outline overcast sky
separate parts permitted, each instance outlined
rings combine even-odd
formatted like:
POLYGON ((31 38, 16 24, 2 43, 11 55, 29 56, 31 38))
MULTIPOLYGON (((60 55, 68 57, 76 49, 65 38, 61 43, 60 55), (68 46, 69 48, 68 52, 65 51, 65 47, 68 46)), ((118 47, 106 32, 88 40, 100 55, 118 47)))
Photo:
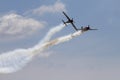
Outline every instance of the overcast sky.
MULTIPOLYGON (((47 57, 39 57, 35 58, 27 65, 21 70, 18 71, 14 73, 8 74, 0 74, 0 80, 56 80, 120 80, 120 39, 120 4, 119 6, 120 1, 118 0, 18 0, 11 0, 9 1, 5 0, 1 0, 0 3, 0 53, 11 51, 18 48, 29 48, 37 44, 45 35, 49 29, 55 26, 60 24, 62 19, 67 19, 63 16, 62 11, 66 11, 69 16, 74 19, 76 26, 80 28, 82 26, 92 25, 91 26, 92 28, 96 28, 100 30, 94 31, 89 31, 76 38, 75 38, 70 41, 66 43, 62 44, 50 48, 45 52, 49 52, 53 53, 53 54, 46 58, 47 57)), ((70 25, 66 27, 60 32, 53 37, 54 38, 71 33, 75 31, 70 25)))

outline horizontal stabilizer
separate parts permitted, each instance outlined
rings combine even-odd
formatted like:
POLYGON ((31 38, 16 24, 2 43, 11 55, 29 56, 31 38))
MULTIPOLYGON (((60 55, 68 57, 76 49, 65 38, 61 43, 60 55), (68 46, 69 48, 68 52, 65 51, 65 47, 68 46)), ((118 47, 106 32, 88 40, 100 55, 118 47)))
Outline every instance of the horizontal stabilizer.
POLYGON ((63 19, 62 21, 65 25, 66 26, 68 25, 66 23, 63 19))

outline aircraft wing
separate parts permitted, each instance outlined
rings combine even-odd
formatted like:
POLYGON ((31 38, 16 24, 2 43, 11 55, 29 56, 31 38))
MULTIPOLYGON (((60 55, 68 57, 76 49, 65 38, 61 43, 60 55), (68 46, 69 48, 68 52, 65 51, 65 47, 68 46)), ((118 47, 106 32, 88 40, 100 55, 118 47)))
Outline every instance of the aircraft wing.
POLYGON ((74 24, 75 23, 71 23, 75 30, 77 31, 78 30, 74 24))
POLYGON ((66 17, 69 21, 70 19, 64 11, 63 13, 66 17))
POLYGON ((88 29, 91 30, 99 30, 97 29, 88 29))

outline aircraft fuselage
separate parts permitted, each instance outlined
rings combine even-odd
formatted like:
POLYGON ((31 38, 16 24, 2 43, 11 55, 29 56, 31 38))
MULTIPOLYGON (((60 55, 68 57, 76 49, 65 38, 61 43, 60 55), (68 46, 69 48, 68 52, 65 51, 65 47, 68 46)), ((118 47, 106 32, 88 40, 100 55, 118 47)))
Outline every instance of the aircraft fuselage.
POLYGON ((81 30, 86 31, 90 30, 90 27, 85 27, 81 30))
POLYGON ((77 30, 87 31, 90 30, 90 27, 80 27, 82 28, 77 30))
POLYGON ((65 22, 66 23, 73 23, 73 20, 72 19, 65 22))

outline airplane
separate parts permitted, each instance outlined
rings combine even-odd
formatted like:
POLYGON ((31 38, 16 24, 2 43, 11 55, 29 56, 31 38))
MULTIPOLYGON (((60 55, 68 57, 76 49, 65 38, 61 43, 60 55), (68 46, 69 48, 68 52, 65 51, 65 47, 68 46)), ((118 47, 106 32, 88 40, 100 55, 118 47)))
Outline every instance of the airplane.
POLYGON ((67 14, 63 11, 63 13, 66 17, 66 18, 69 20, 65 22, 63 19, 62 21, 67 27, 67 23, 71 23, 75 30, 77 31, 78 30, 74 24, 74 22, 73 18, 71 19, 69 18, 67 14))
POLYGON ((78 30, 82 30, 82 32, 90 30, 97 30, 99 29, 91 29, 90 26, 91 25, 89 25, 85 27, 81 27, 81 29, 76 29, 78 30))
POLYGON ((84 31, 93 30, 98 30, 96 29, 91 29, 89 25, 86 27, 81 27, 81 29, 79 29, 74 25, 74 21, 72 17, 72 19, 69 18, 67 14, 63 11, 63 13, 66 17, 66 18, 69 20, 65 22, 63 19, 62 21, 67 27, 67 23, 71 23, 74 28, 76 31, 80 30, 84 31))

